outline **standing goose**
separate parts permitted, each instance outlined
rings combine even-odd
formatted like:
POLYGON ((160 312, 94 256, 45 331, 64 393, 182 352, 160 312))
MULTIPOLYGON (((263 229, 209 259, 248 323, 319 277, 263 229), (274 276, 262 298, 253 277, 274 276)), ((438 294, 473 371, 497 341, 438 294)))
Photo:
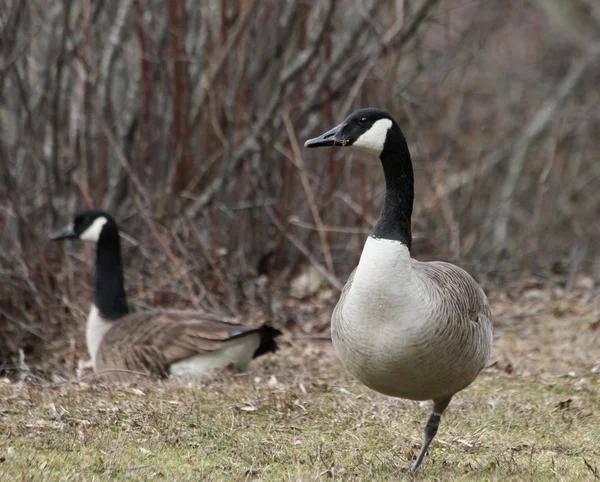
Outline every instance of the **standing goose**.
MULTIPOLYGON (((200 312, 167 310, 129 314, 124 285, 124 278, 118 226, 112 216, 101 210, 87 210, 78 214, 70 225, 62 231, 50 236, 51 240, 77 239, 96 243, 96 282, 95 301, 88 316, 86 332, 86 340, 94 371, 107 370, 121 370, 144 373, 148 376, 162 378, 174 376, 202 377, 217 369, 229 367, 244 371, 252 359, 263 354, 276 351, 277 345, 274 338, 280 335, 280 331, 269 326, 253 327, 214 319, 200 312)), ((132 377, 125 373, 116 371, 108 374, 114 380, 126 380, 132 377)))
POLYGON ((455 265, 443 262, 420 262, 411 258, 411 218, 414 194, 414 183, 411 159, 405 138, 399 126, 390 115, 380 109, 368 108, 354 112, 342 123, 319 137, 306 141, 305 147, 341 146, 359 149, 378 156, 383 168, 386 185, 385 197, 380 217, 366 242, 358 265, 350 276, 332 316, 332 338, 334 346, 343 364, 349 372, 367 386, 386 395, 415 400, 433 400, 433 410, 426 424, 422 447, 412 467, 416 471, 437 431, 441 416, 456 393, 470 385, 484 367, 491 353, 493 337, 489 303, 482 289, 468 273, 455 265))

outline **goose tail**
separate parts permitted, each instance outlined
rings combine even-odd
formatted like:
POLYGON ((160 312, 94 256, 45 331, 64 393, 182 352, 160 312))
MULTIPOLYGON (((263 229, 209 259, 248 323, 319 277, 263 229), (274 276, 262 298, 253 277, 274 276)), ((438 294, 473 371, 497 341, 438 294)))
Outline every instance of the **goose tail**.
POLYGON ((269 325, 262 325, 258 330, 260 337, 260 344, 254 353, 253 358, 257 358, 258 357, 265 354, 274 352, 278 350, 278 346, 275 338, 283 334, 281 331, 269 325))

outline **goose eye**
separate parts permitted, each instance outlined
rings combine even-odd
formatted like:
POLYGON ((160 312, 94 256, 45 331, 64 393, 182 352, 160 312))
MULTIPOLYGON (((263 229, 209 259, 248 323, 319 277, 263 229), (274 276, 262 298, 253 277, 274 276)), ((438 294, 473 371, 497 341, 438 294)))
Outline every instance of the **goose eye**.
POLYGON ((363 117, 359 119, 359 124, 362 125, 366 125, 368 121, 366 117, 363 117))

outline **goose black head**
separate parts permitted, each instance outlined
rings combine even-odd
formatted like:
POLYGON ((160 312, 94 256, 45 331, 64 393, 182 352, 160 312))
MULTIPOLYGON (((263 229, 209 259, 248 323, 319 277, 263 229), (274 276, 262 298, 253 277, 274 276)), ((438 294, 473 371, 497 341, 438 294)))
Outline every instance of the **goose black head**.
POLYGON ((382 110, 374 108, 365 108, 357 111, 348 116, 342 123, 318 137, 306 141, 304 146, 310 148, 328 146, 334 146, 351 147, 362 150, 375 155, 380 156, 385 146, 390 129, 399 129, 396 123, 388 113, 382 110))
POLYGON ((49 236, 50 240, 76 239, 98 243, 101 239, 118 233, 116 222, 112 216, 104 211, 91 209, 82 211, 76 215, 72 223, 71 223, 62 230, 49 236))

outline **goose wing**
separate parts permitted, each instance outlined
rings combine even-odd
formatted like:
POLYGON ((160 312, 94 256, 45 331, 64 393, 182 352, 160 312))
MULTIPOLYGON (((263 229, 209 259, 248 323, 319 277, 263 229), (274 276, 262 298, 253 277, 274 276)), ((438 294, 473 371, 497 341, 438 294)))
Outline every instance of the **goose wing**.
POLYGON ((421 273, 426 281, 423 285, 428 288, 431 295, 437 299, 439 310, 448 315, 449 322, 459 324, 469 322, 482 325, 483 328, 491 327, 491 311, 487 297, 477 282, 463 269, 453 264, 439 261, 429 262, 421 262, 415 261, 413 265, 416 271, 421 273))
POLYGON ((164 312, 140 313, 132 315, 125 321, 117 322, 107 333, 98 350, 97 357, 97 369, 124 369, 160 377, 168 376, 169 366, 185 359, 219 350, 228 341, 255 333, 261 334, 261 343, 254 356, 276 350, 277 346, 273 338, 282 333, 269 326, 251 327, 237 323, 216 319, 197 312, 175 311, 164 312))
POLYGON ((331 324, 332 338, 336 336, 335 332, 337 328, 343 321, 343 316, 342 316, 344 304, 353 282, 357 268, 354 268, 341 292, 339 300, 334 309, 332 316, 331 324))

